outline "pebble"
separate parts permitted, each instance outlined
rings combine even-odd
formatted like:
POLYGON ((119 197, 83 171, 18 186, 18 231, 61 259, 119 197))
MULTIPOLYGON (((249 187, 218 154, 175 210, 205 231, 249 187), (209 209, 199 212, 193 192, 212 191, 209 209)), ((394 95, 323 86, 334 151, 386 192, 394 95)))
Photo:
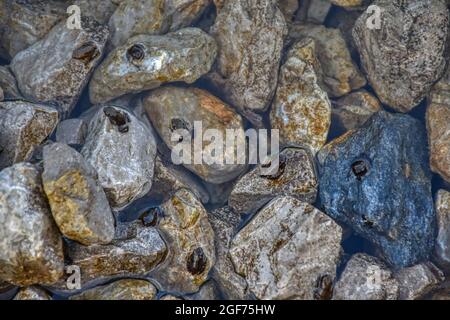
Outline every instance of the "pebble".
POLYGON ((157 289, 150 281, 135 279, 122 279, 109 284, 89 289, 79 294, 70 297, 70 300, 156 300, 157 289))
POLYGON ((50 296, 44 289, 37 287, 32 286, 30 287, 25 287, 20 289, 16 295, 13 300, 52 300, 50 296))

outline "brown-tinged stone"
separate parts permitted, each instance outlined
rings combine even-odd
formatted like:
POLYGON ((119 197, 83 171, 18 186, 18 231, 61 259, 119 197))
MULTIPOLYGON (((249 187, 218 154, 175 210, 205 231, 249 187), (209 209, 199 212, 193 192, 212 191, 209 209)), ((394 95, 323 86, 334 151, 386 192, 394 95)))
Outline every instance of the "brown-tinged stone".
POLYGON ((157 290, 155 286, 150 281, 135 279, 123 279, 110 283, 110 284, 97 287, 87 290, 81 293, 70 297, 70 300, 153 300, 156 298, 157 290))
POLYGON ((430 262, 426 262, 410 267, 402 269, 394 274, 399 284, 399 300, 415 300, 423 297, 439 285, 445 278, 443 272, 430 262))
POLYGON ((435 203, 435 207, 437 220, 438 230, 435 247, 435 256, 440 267, 441 267, 446 271, 450 271, 450 192, 442 189, 437 192, 435 203))
POLYGON ((44 289, 37 287, 32 286, 30 287, 21 288, 16 295, 13 300, 51 300, 51 297, 44 289))

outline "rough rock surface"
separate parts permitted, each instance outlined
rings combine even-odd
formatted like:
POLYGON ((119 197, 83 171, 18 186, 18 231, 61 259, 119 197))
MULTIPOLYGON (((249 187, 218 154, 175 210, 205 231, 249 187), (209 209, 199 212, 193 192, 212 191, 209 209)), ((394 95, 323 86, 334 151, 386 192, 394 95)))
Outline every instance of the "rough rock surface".
POLYGON ((70 145, 80 145, 84 144, 87 133, 87 126, 86 122, 82 119, 77 119, 68 119, 60 122, 57 127, 56 132, 56 141, 62 143, 70 145))
POLYGON ((38 287, 32 287, 34 286, 30 287, 21 288, 18 292, 14 298, 14 300, 51 300, 51 298, 48 293, 44 290, 38 287))
POLYGON ((152 277, 156 279, 161 286, 165 291, 174 292, 192 293, 198 291, 201 285, 207 280, 209 272, 215 262, 214 233, 208 220, 207 213, 198 199, 189 190, 183 189, 176 192, 171 199, 161 205, 161 210, 163 215, 159 222, 159 227, 170 249, 167 257, 164 263, 160 265, 152 277))
POLYGON ((445 280, 444 274, 435 266, 431 263, 428 262, 402 269, 394 275, 399 284, 399 299, 404 300, 414 300, 419 299, 428 293, 433 289, 441 282, 445 280))
POLYGON ((338 6, 349 8, 353 7, 357 7, 363 4, 363 0, 330 0, 331 3, 338 6))
POLYGON ((85 158, 97 171, 100 184, 104 189, 112 206, 118 208, 124 207, 132 201, 146 194, 151 188, 154 169, 154 160, 156 156, 156 143, 151 131, 129 111, 121 108, 110 106, 103 106, 96 113, 88 125, 88 136, 81 152, 85 158))
POLYGON ((245 109, 262 112, 268 108, 276 89, 278 72, 283 44, 283 38, 287 31, 286 23, 282 13, 278 8, 276 0, 238 0, 234 1, 225 1, 217 16, 215 23, 211 29, 211 33, 218 43, 219 51, 215 72, 211 76, 212 82, 218 87, 233 106, 241 110, 245 109))
POLYGON ((246 278, 249 288, 258 299, 310 299, 318 298, 316 294, 324 278, 331 279, 330 286, 336 275, 336 266, 339 260, 342 229, 330 218, 310 205, 288 196, 276 198, 261 210, 233 239, 230 251, 230 255, 237 272, 246 278))
POLYGON ((397 300, 399 292, 399 284, 387 266, 382 262, 376 258, 362 253, 358 253, 353 256, 347 264, 343 272, 334 287, 333 296, 333 300, 397 300))
POLYGON ((154 226, 145 226, 139 221, 131 223, 118 223, 115 234, 114 240, 108 245, 98 245, 84 246, 74 242, 69 242, 67 246, 68 256, 71 260, 73 264, 79 266, 81 270, 81 285, 84 286, 94 279, 103 279, 115 276, 143 276, 147 274, 159 264, 164 258, 167 252, 167 248, 163 240, 154 226))
POLYGON ((361 15, 357 21, 353 30, 353 36, 361 57, 362 65, 373 88, 382 102, 401 112, 407 112, 419 104, 428 92, 435 81, 441 77, 446 64, 444 54, 449 23, 448 10, 444 1, 438 0, 420 0, 404 1, 376 0, 373 4, 381 8, 381 14, 380 29, 368 28, 366 23, 373 14, 367 11, 361 15))
POLYGON ((103 24, 107 24, 113 14, 117 10, 117 6, 114 2, 114 0, 103 0, 99 1, 85 0, 75 0, 72 4, 79 6, 82 16, 88 16, 92 17, 100 23, 103 24))
POLYGON ((218 284, 227 299, 236 300, 248 299, 250 295, 248 291, 248 287, 245 279, 236 273, 232 262, 229 253, 231 242, 235 234, 241 218, 229 207, 222 207, 211 212, 208 216, 209 221, 215 234, 216 262, 213 268, 212 275, 215 280, 218 284))
POLYGON ((419 121, 407 115, 387 113, 381 110, 372 117, 357 131, 351 131, 327 145, 321 150, 318 156, 320 164, 320 196, 325 212, 333 218, 345 224, 380 248, 383 255, 389 263, 397 267, 409 266, 428 259, 434 245, 435 217, 431 192, 431 175, 427 162, 427 146, 425 130, 419 121))
POLYGON ((5 101, 0 103, 0 169, 4 168, 18 162, 27 160, 31 155, 36 146, 43 142, 54 130, 58 122, 58 112, 51 108, 42 105, 21 101, 5 101))
POLYGON ((359 70, 357 66, 352 60, 351 56, 346 43, 340 30, 331 28, 327 28, 321 25, 306 25, 298 24, 291 27, 289 37, 295 39, 300 39, 305 37, 309 37, 315 40, 317 46, 316 50, 318 58, 321 64, 323 72, 323 85, 331 97, 340 97, 352 91, 360 88, 366 85, 366 80, 359 70))
POLYGON ((303 23, 307 21, 312 23, 323 24, 331 8, 330 0, 314 0, 312 1, 308 0, 299 1, 300 7, 295 20, 303 23))
POLYGON ((198 28, 186 28, 162 36, 156 35, 139 35, 129 39, 125 45, 115 48, 96 70, 90 83, 90 97, 92 103, 103 103, 129 93, 136 93, 155 88, 165 83, 180 81, 192 83, 209 71, 216 56, 217 46, 214 40, 207 34, 198 28))
POLYGON ((18 89, 16 80, 14 76, 10 70, 8 66, 0 66, 0 86, 3 90, 4 96, 4 98, 9 99, 20 99, 21 95, 18 89))
POLYGON ((15 56, 11 63, 11 68, 17 80, 21 92, 27 99, 53 105, 61 112, 62 117, 66 117, 72 110, 77 101, 93 70, 101 58, 109 33, 108 29, 89 17, 82 19, 82 30, 68 30, 65 20, 54 27, 46 37, 15 56))
POLYGON ((26 163, 20 163, 4 169, 0 173, 0 232, 1 236, 0 241, 0 279, 16 285, 25 286, 36 284, 50 284, 56 282, 62 275, 64 266, 61 236, 52 218, 42 189, 40 173, 33 165, 26 163))
POLYGON ((309 203, 315 203, 318 186, 314 163, 310 155, 306 150, 299 148, 292 147, 285 149, 280 153, 278 171, 272 175, 265 175, 261 164, 240 178, 234 186, 229 198, 229 206, 239 214, 252 213, 260 208, 272 199, 280 195, 287 195, 292 196, 309 203))
POLYGON ((106 195, 96 179, 97 175, 94 168, 88 164, 78 152, 65 144, 55 143, 45 147, 43 151, 43 158, 44 170, 42 176, 43 185, 51 210, 54 219, 63 235, 70 239, 77 241, 85 245, 100 243, 107 244, 114 238, 114 219, 106 195))
POLYGON ((296 12, 299 8, 299 1, 297 0, 278 0, 278 5, 284 16, 287 23, 291 22, 295 17, 296 12))
POLYGON ((103 286, 96 287, 85 291, 79 294, 70 297, 70 300, 153 300, 156 298, 157 290, 155 286, 150 281, 135 279, 122 279, 103 286))
POLYGON ((435 206, 438 228, 438 234, 436 239, 435 250, 435 256, 439 263, 439 265, 447 271, 450 270, 450 192, 443 190, 439 190, 436 197, 435 206))
POLYGON ((314 40, 310 39, 306 39, 295 44, 289 51, 287 55, 287 60, 281 68, 279 77, 278 86, 270 117, 272 129, 279 129, 280 143, 284 145, 295 144, 309 147, 314 154, 325 144, 330 126, 331 122, 331 104, 326 93, 320 86, 320 65, 316 57, 317 52, 314 40))
MULTIPOLYGON (((222 183, 232 180, 245 170, 246 164, 237 164, 238 147, 245 147, 245 140, 241 140, 242 145, 235 144, 229 149, 226 145, 226 139, 227 129, 235 129, 240 136, 244 138, 244 126, 242 117, 226 104, 206 91, 195 88, 181 88, 169 86, 152 91, 144 100, 144 107, 154 127, 169 148, 178 155, 176 150, 180 150, 180 144, 185 144, 190 152, 190 163, 182 163, 185 167, 195 173, 207 182, 216 183, 222 183), (207 140, 205 130, 214 129, 223 137, 222 141, 202 141, 201 133, 196 128, 195 122, 199 122, 203 131, 203 140, 207 140), (224 162, 229 156, 235 158, 231 165, 224 162), (193 145, 198 141, 202 149, 198 150, 193 145), (178 139, 174 138, 174 134, 182 136, 178 139), (212 156, 214 152, 218 153, 216 157, 212 156), (184 134, 178 130, 184 130, 184 134)), ((245 149, 240 152, 245 152, 245 149)))

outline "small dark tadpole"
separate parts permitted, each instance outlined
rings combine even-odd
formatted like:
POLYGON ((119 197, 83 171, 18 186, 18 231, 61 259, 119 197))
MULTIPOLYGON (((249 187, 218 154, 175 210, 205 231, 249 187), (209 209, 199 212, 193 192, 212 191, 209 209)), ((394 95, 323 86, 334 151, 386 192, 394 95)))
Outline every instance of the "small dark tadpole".
POLYGON ((368 173, 369 169, 369 167, 366 161, 362 160, 357 160, 359 161, 355 161, 352 165, 352 171, 358 180, 360 180, 368 173))
POLYGON ((128 124, 131 121, 129 117, 126 113, 119 111, 116 109, 112 107, 106 107, 104 110, 104 114, 108 117, 111 123, 112 124, 118 127, 119 132, 123 133, 127 133, 129 130, 128 124))
POLYGON ((202 273, 205 270, 207 263, 208 260, 202 248, 198 247, 191 253, 187 260, 187 270, 193 275, 198 275, 202 273))
POLYGON ((151 208, 143 213, 139 218, 144 226, 148 227, 152 226, 156 226, 158 222, 158 218, 163 215, 159 212, 161 212, 161 209, 158 207, 154 207, 156 208, 151 208))
POLYGON ((78 60, 82 60, 86 63, 93 61, 96 58, 100 55, 100 52, 95 43, 90 41, 84 44, 75 50, 72 55, 73 58, 78 60))
POLYGON ((127 50, 127 59, 131 62, 137 62, 143 60, 145 56, 145 51, 143 46, 139 44, 136 44, 132 46, 127 50))

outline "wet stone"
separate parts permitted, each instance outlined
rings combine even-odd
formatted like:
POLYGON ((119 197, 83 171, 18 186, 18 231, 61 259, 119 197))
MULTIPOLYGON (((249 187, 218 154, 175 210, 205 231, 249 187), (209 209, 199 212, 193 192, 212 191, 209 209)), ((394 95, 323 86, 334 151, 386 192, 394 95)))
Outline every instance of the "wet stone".
POLYGON ((32 154, 34 149, 46 139, 54 130, 58 122, 58 112, 52 108, 23 101, 5 101, 0 103, 0 169, 7 167, 15 163, 27 160, 32 154))
POLYGON ((314 203, 316 199, 318 184, 313 160, 310 155, 306 150, 299 148, 292 147, 282 150, 279 156, 279 170, 271 176, 265 174, 264 168, 261 168, 266 164, 261 164, 243 176, 235 185, 229 197, 229 206, 234 209, 237 213, 243 214, 248 213, 253 213, 272 199, 280 195, 287 195, 292 196, 302 201, 310 203, 314 203))
POLYGON ((282 13, 278 8, 276 0, 259 0, 253 1, 238 0, 234 1, 225 1, 217 16, 215 23, 211 29, 211 35, 216 39, 219 49, 215 72, 210 75, 211 80, 233 106, 241 110, 247 109, 258 112, 264 112, 268 108, 276 89, 279 67, 283 45, 283 38, 287 31, 286 23, 282 13))
POLYGON ((207 34, 198 28, 186 28, 162 36, 156 35, 139 35, 129 39, 125 44, 112 51, 96 70, 90 83, 90 98, 92 103, 103 103, 123 95, 131 93, 137 93, 158 87, 162 84, 179 81, 192 83, 209 71, 216 56, 217 48, 215 41, 207 34))
POLYGON ((304 41, 298 42, 289 50, 286 62, 281 68, 277 90, 270 117, 272 129, 279 129, 280 143, 284 145, 294 144, 309 147, 312 152, 316 153, 326 142, 331 122, 331 104, 326 93, 320 86, 321 73, 320 65, 316 57, 317 52, 315 43, 311 38, 304 41))
POLYGON ((381 9, 381 29, 367 28, 367 22, 373 14, 367 11, 363 13, 357 21, 353 30, 353 37, 360 54, 362 65, 371 85, 382 102, 400 112, 408 112, 422 101, 436 80, 442 76, 446 64, 444 54, 449 21, 447 8, 445 2, 440 0, 421 0, 403 1, 377 0, 372 3, 381 9))
POLYGON ((358 130, 350 131, 324 147, 318 155, 320 166, 320 199, 326 213, 336 220, 349 226, 358 234, 367 239, 380 249, 383 257, 392 265, 396 267, 409 266, 428 259, 434 245, 435 217, 431 192, 431 174, 428 167, 426 134, 422 124, 408 115, 393 114, 382 111, 373 116, 358 130))
POLYGON ((76 295, 70 297, 70 300, 153 300, 156 298, 157 290, 155 286, 150 281, 135 279, 122 279, 109 284, 93 288, 76 295))
POLYGON ((108 29, 89 17, 82 20, 82 30, 71 30, 66 27, 66 20, 54 27, 46 37, 25 50, 16 55, 11 63, 11 68, 17 79, 18 85, 24 97, 33 101, 37 101, 55 106, 60 111, 63 118, 67 117, 75 105, 94 68, 101 59, 105 45, 109 35, 108 29))
POLYGON ((44 170, 42 175, 43 185, 53 216, 62 234, 68 238, 79 242, 85 245, 99 243, 108 244, 114 237, 114 218, 104 191, 97 181, 95 169, 87 163, 79 153, 65 144, 55 143, 44 148, 43 155, 44 170))
POLYGON ((130 112, 122 108, 111 106, 104 106, 99 108, 89 123, 86 141, 81 151, 87 162, 95 168, 98 174, 98 180, 105 191, 112 207, 117 208, 122 208, 134 200, 143 196, 148 193, 151 187, 154 170, 154 161, 156 154, 156 143, 152 132, 130 112))
POLYGON ((21 95, 17 87, 17 83, 15 78, 8 66, 0 66, 0 87, 3 91, 4 97, 6 99, 20 99, 21 95))
POLYGON ((413 300, 420 299, 435 288, 445 279, 444 274, 436 266, 429 262, 402 269, 395 274, 395 277, 399 284, 399 300, 413 300))
POLYGON ((273 299, 304 299, 309 300, 320 298, 316 293, 322 293, 321 280, 325 277, 329 279, 329 292, 336 273, 336 267, 339 261, 342 230, 336 223, 323 213, 308 204, 288 196, 275 198, 267 205, 236 235, 231 244, 230 255, 237 272, 246 278, 249 288, 258 299, 268 300, 273 299))
POLYGON ((61 121, 58 125, 56 131, 56 141, 62 143, 70 145, 83 145, 85 141, 85 138, 87 134, 87 126, 86 122, 82 119, 66 119, 68 120, 61 121))
POLYGON ((20 163, 4 169, 0 173, 0 230, 1 237, 0 242, 0 279, 19 286, 26 286, 34 284, 50 284, 55 282, 62 276, 64 266, 61 236, 57 227, 52 218, 42 189, 40 173, 33 165, 26 163, 20 163))
POLYGON ((159 229, 162 233, 169 247, 168 255, 164 263, 159 266, 151 276, 159 282, 164 291, 175 292, 190 293, 197 292, 202 284, 208 279, 208 274, 215 262, 214 234, 208 219, 206 211, 198 199, 189 190, 183 189, 175 193, 171 199, 161 205, 163 215, 159 222, 159 229))
POLYGON ((155 227, 143 225, 141 221, 137 221, 130 223, 118 223, 116 228, 114 240, 109 245, 103 245, 97 244, 89 246, 84 246, 75 242, 68 242, 67 247, 68 257, 70 258, 71 264, 79 266, 81 271, 81 286, 85 286, 95 279, 106 279, 118 276, 144 276, 154 269, 163 260, 167 253, 167 248, 163 240, 155 227))
POLYGON ((339 279, 335 285, 333 295, 333 300, 397 300, 399 292, 399 285, 397 281, 393 276, 392 272, 383 262, 376 258, 362 253, 358 253, 353 256, 347 264, 339 279))
POLYGON ((450 192, 443 190, 439 190, 436 197, 435 206, 438 228, 438 234, 436 239, 435 250, 435 256, 441 267, 446 271, 450 271, 450 192))
MULTIPOLYGON (((169 86, 152 91, 144 100, 144 107, 156 131, 173 153, 180 154, 179 150, 185 145, 190 155, 190 163, 182 163, 185 167, 196 174, 205 181, 217 184, 226 182, 235 178, 245 170, 246 164, 237 164, 238 143, 230 148, 226 147, 226 129, 235 129, 243 138, 244 134, 244 127, 242 117, 226 104, 206 91, 195 88, 182 88, 169 86), (196 150, 195 145, 195 121, 201 122, 204 137, 198 136, 202 150, 196 150), (215 141, 204 141, 207 129, 216 129, 224 139, 215 141), (234 157, 233 164, 228 164, 224 161, 229 157, 234 157), (219 152, 219 147, 223 149, 222 154, 213 155, 219 152), (213 160, 217 159, 217 161, 208 161, 208 155, 213 160), (174 139, 175 133, 180 139, 174 139), (185 130, 184 134, 178 130, 185 130), (200 161, 195 160, 200 156, 200 161)), ((240 142, 245 146, 245 140, 240 142)))
POLYGON ((29 287, 21 288, 18 292, 14 298, 14 300, 51 300, 51 298, 47 292, 41 288, 31 286, 33 287, 29 287))

